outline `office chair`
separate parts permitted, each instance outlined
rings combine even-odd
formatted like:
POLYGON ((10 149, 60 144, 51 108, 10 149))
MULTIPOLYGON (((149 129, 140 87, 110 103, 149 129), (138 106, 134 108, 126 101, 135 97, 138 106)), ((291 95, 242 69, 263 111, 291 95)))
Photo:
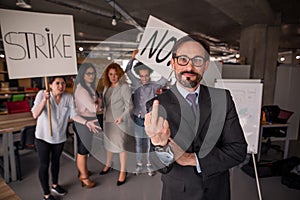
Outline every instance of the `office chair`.
MULTIPOLYGON (((14 150, 16 161, 17 178, 18 180, 22 180, 21 162, 20 157, 19 151, 25 149, 32 149, 35 151, 36 151, 35 146, 35 132, 36 126, 34 125, 32 126, 27 126, 22 129, 20 133, 20 140, 14 142, 15 150, 14 150)), ((15 134, 17 134, 16 132, 15 134)))

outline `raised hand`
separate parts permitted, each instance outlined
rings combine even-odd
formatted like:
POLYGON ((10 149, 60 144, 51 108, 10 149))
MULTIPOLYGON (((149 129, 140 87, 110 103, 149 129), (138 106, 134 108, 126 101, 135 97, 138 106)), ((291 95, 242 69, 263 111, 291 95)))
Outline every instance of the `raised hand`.
POLYGON ((133 51, 132 55, 132 59, 136 59, 135 58, 138 53, 138 49, 137 49, 133 51))
POLYGON ((163 118, 158 116, 159 101, 157 100, 156 100, 153 102, 152 111, 146 114, 145 117, 145 121, 144 123, 145 127, 145 131, 151 140, 152 144, 155 145, 165 146, 168 142, 170 135, 170 130, 168 121, 163 118))
POLYGON ((50 92, 46 90, 44 90, 43 94, 44 100, 46 100, 50 98, 50 92))

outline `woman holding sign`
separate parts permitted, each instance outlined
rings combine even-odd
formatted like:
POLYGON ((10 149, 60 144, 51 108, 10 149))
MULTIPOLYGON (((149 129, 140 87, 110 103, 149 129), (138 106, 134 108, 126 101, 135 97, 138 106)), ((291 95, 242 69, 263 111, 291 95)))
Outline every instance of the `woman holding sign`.
POLYGON ((45 90, 39 91, 36 97, 32 111, 33 116, 37 121, 35 136, 36 138, 36 144, 39 160, 39 178, 44 194, 44 200, 55 200, 55 198, 51 195, 49 187, 49 166, 51 161, 51 178, 52 182, 51 191, 58 195, 64 195, 66 192, 58 183, 60 159, 66 139, 66 129, 70 118, 79 123, 87 126, 89 130, 96 133, 100 127, 94 124, 93 120, 88 121, 78 116, 75 110, 74 100, 72 95, 65 92, 66 86, 65 78, 61 76, 57 76, 55 77, 51 77, 49 81, 50 85, 50 92, 45 90), (52 129, 52 136, 50 132, 48 113, 46 103, 48 99, 50 102, 52 129))

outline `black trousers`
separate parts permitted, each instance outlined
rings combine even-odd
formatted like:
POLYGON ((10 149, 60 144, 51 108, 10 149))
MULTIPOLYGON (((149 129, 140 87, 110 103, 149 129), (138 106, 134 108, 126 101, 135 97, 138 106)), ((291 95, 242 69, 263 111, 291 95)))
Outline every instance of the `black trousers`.
POLYGON ((46 195, 50 194, 49 181, 49 170, 50 160, 51 162, 51 170, 52 184, 58 184, 58 180, 60 163, 60 159, 63 149, 64 145, 64 141, 63 143, 55 144, 51 144, 39 139, 36 139, 36 146, 38 154, 39 160, 39 178, 43 191, 44 191, 44 195, 46 195))

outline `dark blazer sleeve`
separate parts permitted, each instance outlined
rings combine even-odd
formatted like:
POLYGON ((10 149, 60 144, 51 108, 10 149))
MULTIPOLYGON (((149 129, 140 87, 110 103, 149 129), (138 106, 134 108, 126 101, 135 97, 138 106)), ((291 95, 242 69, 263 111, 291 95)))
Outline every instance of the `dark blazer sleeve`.
POLYGON ((226 171, 232 167, 237 165, 242 162, 245 158, 247 153, 247 145, 239 120, 235 107, 235 106, 229 91, 226 91, 227 107, 225 120, 223 128, 221 135, 216 144, 210 152, 203 158, 198 158, 203 177, 204 179, 216 176, 225 171, 226 171))

